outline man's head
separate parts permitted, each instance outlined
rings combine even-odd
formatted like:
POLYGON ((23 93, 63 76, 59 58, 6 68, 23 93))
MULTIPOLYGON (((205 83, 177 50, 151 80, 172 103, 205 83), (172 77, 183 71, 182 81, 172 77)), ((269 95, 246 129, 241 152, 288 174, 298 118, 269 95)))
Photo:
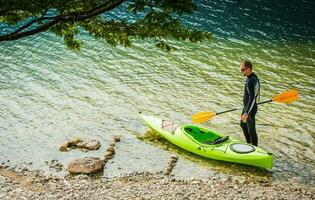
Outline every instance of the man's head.
POLYGON ((247 61, 242 61, 240 64, 240 70, 244 77, 245 76, 249 76, 252 72, 252 66, 251 62, 247 61))

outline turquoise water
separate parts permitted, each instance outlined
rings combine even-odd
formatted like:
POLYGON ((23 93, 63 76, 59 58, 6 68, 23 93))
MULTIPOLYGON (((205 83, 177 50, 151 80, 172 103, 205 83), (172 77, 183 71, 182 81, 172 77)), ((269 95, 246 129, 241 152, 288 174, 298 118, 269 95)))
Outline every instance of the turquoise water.
MULTIPOLYGON (((314 109, 315 87, 314 75, 315 51, 315 31, 312 10, 314 3, 310 1, 296 2, 278 1, 273 3, 241 1, 216 1, 208 3, 193 16, 185 18, 185 23, 214 33, 213 39, 197 45, 186 42, 169 41, 178 49, 169 53, 156 49, 151 41, 135 41, 133 48, 111 47, 104 41, 95 39, 82 33, 80 37, 84 38, 84 45, 81 51, 76 53, 66 49, 61 39, 46 33, 16 41, 0 43, 0 162, 10 166, 22 166, 31 162, 30 168, 43 170, 48 173, 57 173, 44 162, 56 159, 65 165, 74 158, 90 155, 102 157, 115 134, 123 137, 122 142, 117 145, 115 158, 107 165, 103 176, 113 176, 135 171, 147 170, 151 171, 162 170, 166 168, 170 153, 178 154, 180 158, 175 173, 179 176, 209 177, 215 175, 267 176, 277 180, 296 179, 314 184, 315 166, 315 113, 314 109), (275 154, 274 168, 267 172, 233 164, 205 160, 186 153, 165 142, 138 140, 137 135, 146 135, 148 130, 138 116, 138 111, 183 123, 190 123, 192 114, 201 111, 220 111, 241 106, 244 80, 239 71, 239 62, 243 59, 250 59, 254 64, 254 70, 262 80, 261 101, 266 100, 293 87, 301 92, 299 100, 289 105, 275 103, 261 106, 257 115, 257 130, 259 134, 259 146, 275 154), (100 150, 92 152, 71 151, 66 153, 58 151, 58 145, 75 136, 100 140, 102 146, 100 150)), ((203 125, 219 132, 244 140, 238 124, 240 112, 231 112, 217 117, 203 125)), ((113 17, 129 17, 119 10, 112 13, 113 17)))

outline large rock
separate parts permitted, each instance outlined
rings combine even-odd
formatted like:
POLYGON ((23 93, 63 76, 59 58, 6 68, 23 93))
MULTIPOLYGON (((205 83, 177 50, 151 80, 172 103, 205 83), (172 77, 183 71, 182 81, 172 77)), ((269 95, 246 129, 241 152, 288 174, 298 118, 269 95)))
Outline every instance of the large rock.
POLYGON ((85 174, 96 173, 103 170, 103 162, 100 158, 94 157, 84 157, 86 158, 76 159, 72 161, 68 164, 68 171, 72 174, 81 174, 81 173, 85 174))

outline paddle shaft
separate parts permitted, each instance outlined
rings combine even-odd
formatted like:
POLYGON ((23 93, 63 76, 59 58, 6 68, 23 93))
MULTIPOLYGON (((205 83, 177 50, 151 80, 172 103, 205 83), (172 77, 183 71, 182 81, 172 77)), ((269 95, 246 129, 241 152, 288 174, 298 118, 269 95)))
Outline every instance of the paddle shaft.
MULTIPOLYGON (((232 109, 220 112, 216 113, 216 115, 219 115, 225 113, 230 112, 241 109, 242 108, 236 108, 232 109)), ((269 100, 257 103, 257 105, 259 105, 267 103, 272 102, 272 99, 269 100)))

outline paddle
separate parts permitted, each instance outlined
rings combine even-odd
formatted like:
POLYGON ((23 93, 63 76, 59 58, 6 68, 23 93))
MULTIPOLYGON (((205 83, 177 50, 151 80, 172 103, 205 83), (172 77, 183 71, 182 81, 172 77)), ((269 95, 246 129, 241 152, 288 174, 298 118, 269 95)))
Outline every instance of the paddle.
MULTIPOLYGON (((287 91, 282 93, 276 96, 269 100, 257 103, 258 105, 267 103, 271 102, 290 103, 297 99, 298 97, 298 91, 296 90, 289 90, 287 91)), ((203 123, 207 121, 211 118, 217 115, 237 110, 244 108, 242 107, 240 108, 236 108, 220 112, 207 111, 203 112, 199 112, 193 115, 192 117, 192 121, 196 123, 203 123)))

